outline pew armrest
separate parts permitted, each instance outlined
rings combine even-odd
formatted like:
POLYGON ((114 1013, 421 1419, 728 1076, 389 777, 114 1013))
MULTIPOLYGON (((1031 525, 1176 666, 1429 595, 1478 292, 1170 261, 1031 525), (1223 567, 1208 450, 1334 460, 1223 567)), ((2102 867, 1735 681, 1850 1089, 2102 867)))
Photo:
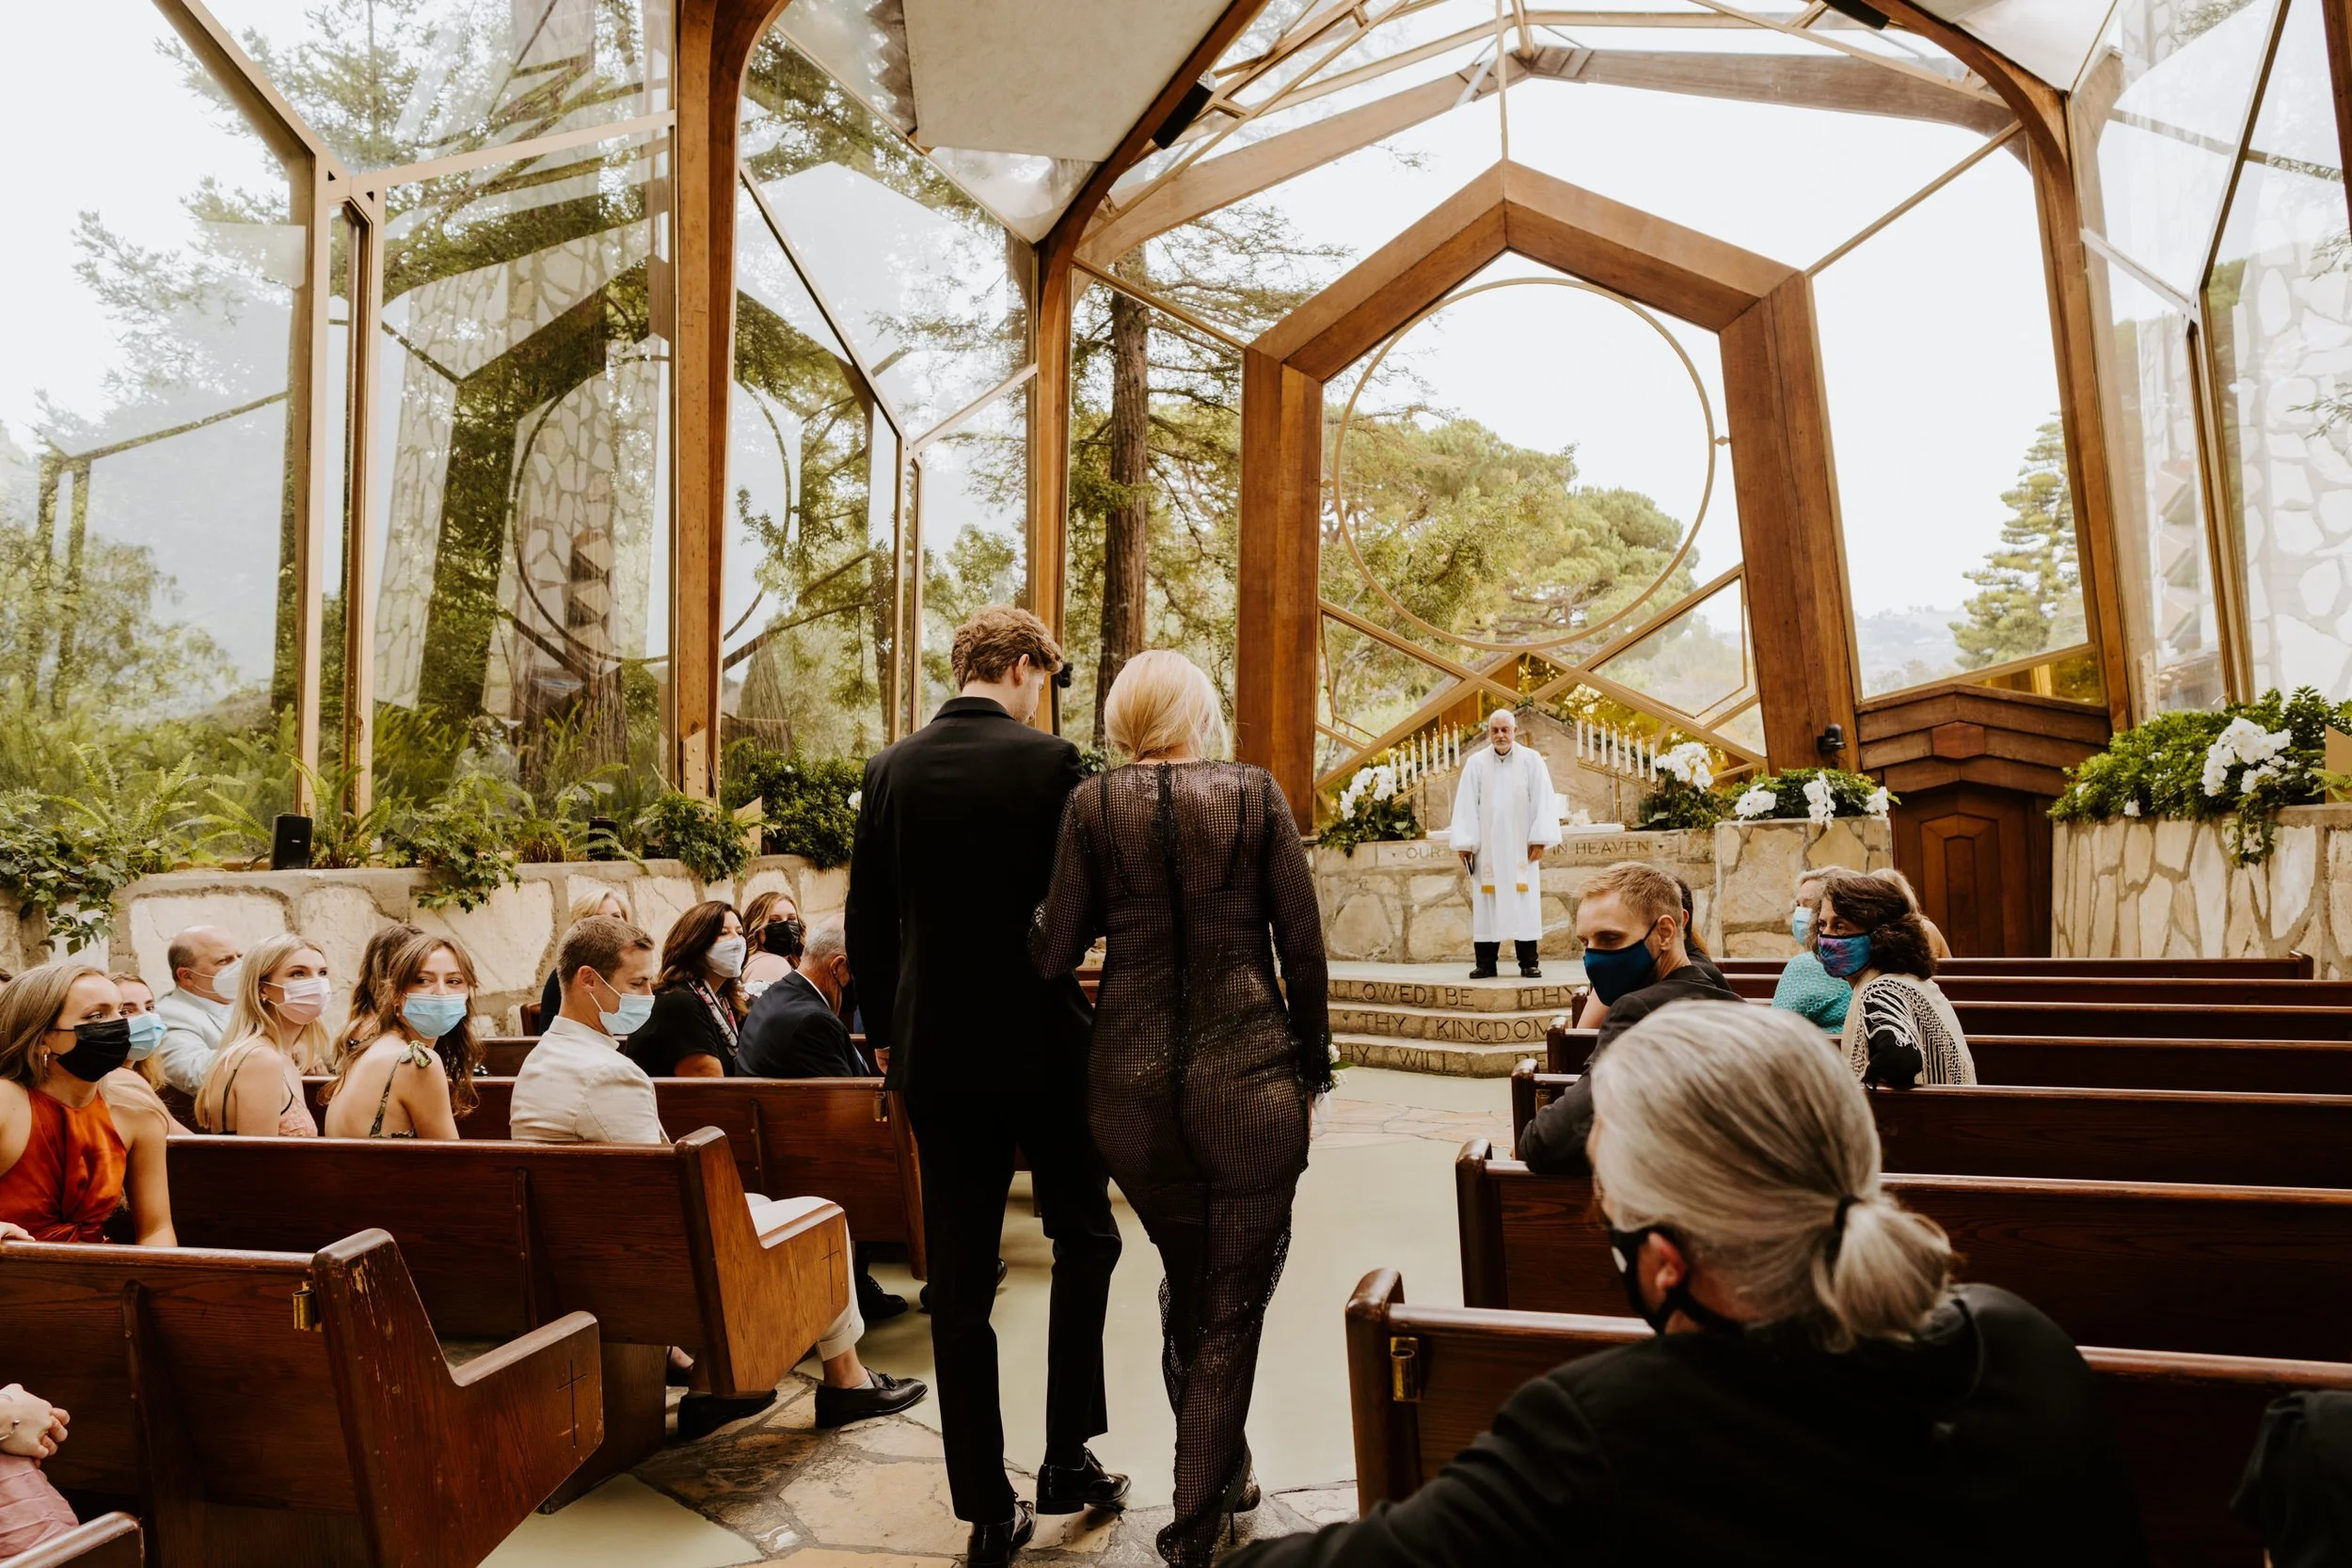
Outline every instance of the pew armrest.
POLYGON ((59 1568, 72 1563, 76 1568, 138 1568, 142 1560, 142 1540, 138 1520, 128 1513, 105 1513, 24 1553, 0 1560, 5 1568, 59 1568))
POLYGON ((478 1563, 578 1468, 601 1441, 603 1423, 599 1335, 593 1316, 573 1312, 453 1370, 441 1350, 397 1245, 386 1232, 372 1229, 345 1239, 316 1254, 313 1270, 364 1531, 377 1561, 451 1568, 478 1563))
POLYGON ((675 1147, 687 1168, 688 1224, 703 1308, 705 1342, 698 1352, 714 1393, 747 1397, 771 1391, 808 1352, 850 1303, 850 1233, 839 1205, 825 1200, 757 1232, 724 1134, 704 1128, 678 1140, 675 1147))

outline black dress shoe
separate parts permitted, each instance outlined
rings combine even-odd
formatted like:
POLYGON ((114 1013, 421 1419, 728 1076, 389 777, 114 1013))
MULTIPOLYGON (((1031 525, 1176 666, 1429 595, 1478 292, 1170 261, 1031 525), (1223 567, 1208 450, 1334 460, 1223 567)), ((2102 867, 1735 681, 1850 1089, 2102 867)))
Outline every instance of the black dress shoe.
POLYGON ((1542 978, 1542 972, 1539 965, 1522 965, 1519 969, 1519 975, 1523 978, 1542 978))
POLYGON ((1007 1520, 992 1524, 975 1525, 970 1532, 967 1547, 967 1568, 1004 1568, 1014 1555, 1033 1538, 1035 1528, 1035 1511, 1027 1501, 1015 1499, 1013 1514, 1007 1520))
POLYGON ((1498 976, 1498 971, 1492 967, 1477 967, 1469 973, 1468 978, 1474 980, 1494 978, 1498 976))
POLYGON ((694 1441, 728 1423, 758 1413, 773 1404, 777 1396, 772 1390, 765 1394, 744 1397, 723 1397, 704 1393, 691 1393, 682 1398, 676 1410, 676 1438, 681 1441, 694 1441))
POLYGON ((821 1385, 817 1392, 815 1424, 819 1429, 834 1428, 856 1421, 897 1413, 918 1403, 927 1396, 928 1387, 921 1380, 895 1378, 879 1370, 869 1370, 867 1386, 849 1389, 821 1385))
POLYGON ((869 1325, 890 1320, 906 1312, 908 1308, 905 1297, 886 1291, 868 1276, 861 1276, 858 1281, 857 1295, 860 1317, 869 1325))
POLYGON ((1059 1516, 1086 1510, 1121 1510, 1129 1489, 1129 1477, 1105 1471, 1098 1458, 1088 1449, 1083 1465, 1041 1465, 1038 1473, 1036 1513, 1059 1516))

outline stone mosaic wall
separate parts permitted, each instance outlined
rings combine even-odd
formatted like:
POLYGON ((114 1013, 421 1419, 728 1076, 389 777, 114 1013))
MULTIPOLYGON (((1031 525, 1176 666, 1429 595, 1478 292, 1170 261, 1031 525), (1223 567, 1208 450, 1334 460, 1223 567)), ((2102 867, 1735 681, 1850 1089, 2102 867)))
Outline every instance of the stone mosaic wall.
MULTIPOLYGON (((422 910, 414 901, 423 878, 405 870, 266 872, 183 871, 145 879, 123 891, 110 948, 118 968, 134 969, 164 990, 169 982, 165 950, 172 935, 195 924, 220 925, 250 942, 290 929, 301 930, 325 952, 334 988, 326 1016, 330 1027, 341 1027, 362 947, 378 927, 397 919, 455 937, 473 959, 480 981, 477 1011, 504 1032, 519 1026, 518 1006, 537 1002, 571 903, 604 885, 618 887, 638 924, 660 942, 681 912, 710 896, 739 904, 771 889, 790 890, 808 918, 841 909, 847 897, 847 868, 820 871, 800 857, 761 857, 750 862, 739 883, 703 883, 674 860, 525 865, 521 884, 501 889, 475 911, 422 910)), ((14 954, 5 950, 9 932, 0 928, 0 964, 12 970, 40 959, 38 928, 22 932, 14 954)))
MULTIPOLYGON (((1820 830, 1804 821, 1725 823, 1709 830, 1569 835, 1544 857, 1542 952, 1570 958, 1581 950, 1573 930, 1576 899, 1595 872, 1620 860, 1647 860, 1674 871, 1693 887, 1696 922, 1713 950, 1738 955, 1783 955, 1790 947, 1787 926, 1796 876, 1803 867, 1837 864, 1871 871, 1893 864, 1891 827, 1884 823, 1846 817, 1820 830)), ((1471 942, 1468 882, 1452 850, 1427 840, 1359 846, 1352 857, 1333 848, 1312 851, 1329 955, 1336 959, 1386 962, 1447 962, 1470 957, 1471 942)))
POLYGON ((2235 866, 2226 851, 2222 823, 2122 820, 2098 824, 2057 823, 2054 837, 2053 954, 2061 957, 2242 957, 2309 953, 2322 977, 2352 978, 2352 805, 2290 807, 2280 816, 2277 852, 2262 865, 2235 866))

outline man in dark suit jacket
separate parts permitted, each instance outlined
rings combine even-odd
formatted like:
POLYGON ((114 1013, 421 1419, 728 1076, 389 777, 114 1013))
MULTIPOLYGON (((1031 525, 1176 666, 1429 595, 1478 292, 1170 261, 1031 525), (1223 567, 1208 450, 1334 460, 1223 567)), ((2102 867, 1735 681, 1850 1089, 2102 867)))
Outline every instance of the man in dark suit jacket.
POLYGON ((1104 1471, 1085 1445, 1106 1429, 1102 1339, 1111 1274, 1120 1248, 1104 1168, 1088 1128, 1085 1087, 1090 1013, 1073 974, 1040 980, 1026 954, 1032 916, 1047 892, 1063 806, 1083 774, 1076 747, 1027 724, 1062 658, 1044 625, 1025 611, 992 605, 957 631, 950 657, 962 695, 945 704, 929 725, 874 756, 865 769, 847 911, 849 954, 871 1046, 889 1051, 888 1085, 904 1091, 921 1151, 935 1364, 952 1497, 957 1515, 972 1524, 972 1568, 1005 1562, 1033 1531, 1031 1505, 1017 1499, 1006 1476, 994 1334, 990 1324, 1004 1214, 1017 1147, 1028 1156, 1040 1213, 1055 1249, 1048 1354, 1046 1451, 1038 1475, 1038 1509, 1054 1513, 1122 1503, 1127 1481, 1104 1471))
POLYGON ((799 969, 772 982, 755 1002, 741 1029, 737 1054, 746 1073, 766 1079, 874 1076, 877 1069, 860 1053, 837 1010, 850 975, 841 918, 829 916, 809 927, 799 969))

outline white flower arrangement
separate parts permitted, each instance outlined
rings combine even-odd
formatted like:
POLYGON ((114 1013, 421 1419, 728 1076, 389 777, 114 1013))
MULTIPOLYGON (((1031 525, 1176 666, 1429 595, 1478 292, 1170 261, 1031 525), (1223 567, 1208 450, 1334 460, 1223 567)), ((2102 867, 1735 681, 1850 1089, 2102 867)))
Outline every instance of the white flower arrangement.
POLYGON ((2201 785, 2207 797, 2219 797, 2228 791, 2233 768, 2245 768, 2236 782, 2241 794, 2249 794, 2280 776, 2283 768, 2280 758, 2293 740, 2289 730, 2267 731, 2247 718, 2234 719, 2209 747, 2203 764, 2201 785))
POLYGON ((1656 758, 1658 768, 1682 783, 1701 790, 1711 789, 1713 782, 1708 748, 1698 742, 1686 742, 1670 749, 1656 758))
POLYGON ((1375 769, 1363 767, 1352 778, 1339 800, 1340 812, 1343 817, 1354 816, 1364 796, 1373 790, 1375 780, 1375 769))
POLYGON ((1805 783, 1802 791, 1808 803, 1807 817, 1814 825, 1825 827, 1835 818, 1836 811, 1833 788, 1827 777, 1818 774, 1805 783))
POLYGON ((1883 785, 1871 791, 1865 803, 1865 812, 1871 817, 1883 820, 1888 816, 1891 809, 1891 799, 1889 791, 1883 785))
POLYGON ((1735 816, 1743 820, 1755 820, 1771 816, 1777 805, 1777 793, 1768 784, 1758 783, 1751 786, 1739 797, 1734 804, 1735 816))
POLYGON ((1372 795, 1376 801, 1384 801, 1392 798, 1396 791, 1396 769, 1392 765, 1383 764, 1372 769, 1372 795))
POLYGON ((2142 809, 2137 796, 2126 800, 2122 809, 2122 815, 2128 818, 2138 818, 2142 814, 2142 809))
POLYGON ((848 807, 853 812, 859 810, 862 806, 862 789, 850 791, 847 800, 848 807))

